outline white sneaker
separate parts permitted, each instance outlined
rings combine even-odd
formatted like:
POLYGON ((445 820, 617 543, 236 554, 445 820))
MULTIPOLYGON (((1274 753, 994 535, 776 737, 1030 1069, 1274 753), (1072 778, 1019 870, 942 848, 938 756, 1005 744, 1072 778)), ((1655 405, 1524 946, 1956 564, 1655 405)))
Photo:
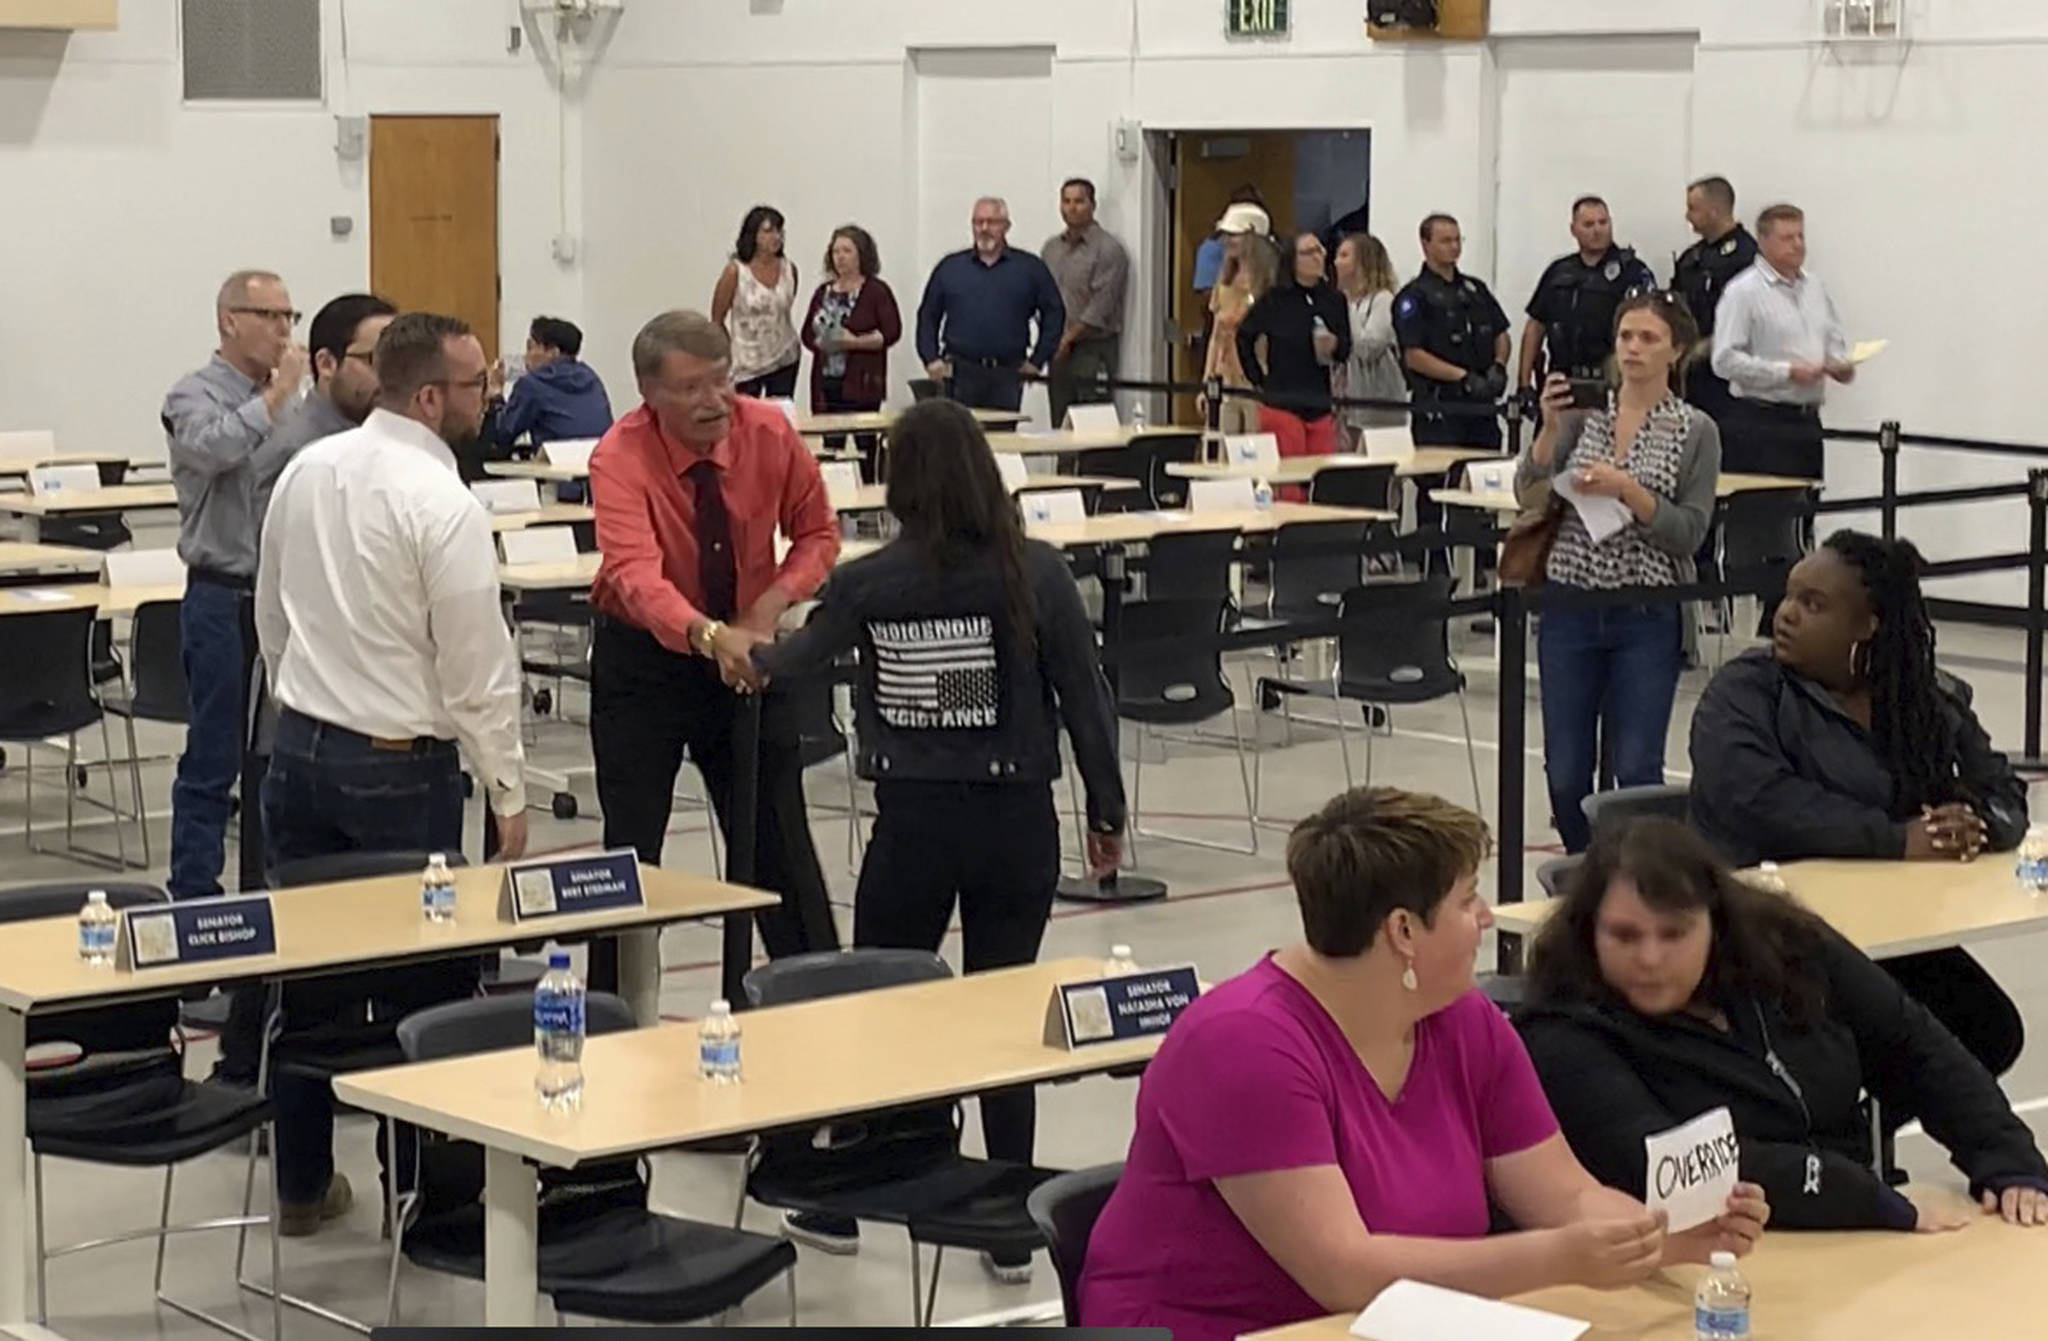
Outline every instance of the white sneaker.
POLYGON ((1028 1256, 1020 1263, 999 1263, 991 1253, 983 1252, 980 1256, 983 1267, 997 1283, 1015 1286, 1029 1285, 1033 1277, 1033 1262, 1028 1256))

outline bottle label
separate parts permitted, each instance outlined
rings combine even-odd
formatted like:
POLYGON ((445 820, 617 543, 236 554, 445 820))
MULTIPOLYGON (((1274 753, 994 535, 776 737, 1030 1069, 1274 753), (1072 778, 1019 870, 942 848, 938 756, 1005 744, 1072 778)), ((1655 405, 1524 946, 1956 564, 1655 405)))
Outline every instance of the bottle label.
POLYGON ((740 1061, 740 1041, 736 1038, 700 1040, 700 1068, 716 1071, 737 1069, 740 1061))
POLYGON ((1747 1341, 1750 1336, 1749 1312, 1746 1307, 1711 1307, 1704 1305, 1695 1305, 1695 1329, 1697 1337, 1704 1341, 1710 1338, 1731 1341, 1747 1341))
POLYGON ((566 994, 536 993, 534 1001, 534 1022, 537 1033, 558 1035, 565 1034, 581 1035, 585 1030, 584 1000, 566 994))

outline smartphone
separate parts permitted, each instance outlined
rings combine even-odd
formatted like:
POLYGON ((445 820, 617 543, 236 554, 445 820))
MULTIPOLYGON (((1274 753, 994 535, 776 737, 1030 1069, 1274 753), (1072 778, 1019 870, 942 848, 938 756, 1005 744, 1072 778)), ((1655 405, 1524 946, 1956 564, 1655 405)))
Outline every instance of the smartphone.
POLYGON ((1569 379, 1571 395, 1571 404, 1574 409, 1594 410, 1606 408, 1608 384, 1601 378, 1574 378, 1569 379))

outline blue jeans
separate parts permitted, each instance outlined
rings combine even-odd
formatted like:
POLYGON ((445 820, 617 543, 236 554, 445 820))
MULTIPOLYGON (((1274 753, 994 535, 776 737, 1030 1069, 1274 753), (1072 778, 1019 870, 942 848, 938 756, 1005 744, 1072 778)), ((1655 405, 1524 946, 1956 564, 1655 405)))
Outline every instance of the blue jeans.
MULTIPOLYGON (((267 866, 273 870, 285 862, 352 851, 461 851, 463 803, 458 755, 452 743, 405 750, 379 749, 363 737, 283 709, 262 794, 267 866)), ((283 1033, 398 1019, 422 1007, 473 996, 477 982, 476 960, 459 959, 291 985, 283 997, 283 1033)), ((272 1074, 271 1093, 277 1109, 275 1151, 280 1200, 300 1204, 319 1202, 332 1174, 333 1099, 330 1084, 322 1078, 272 1074)), ((417 1141, 411 1128, 399 1126, 400 1188, 410 1184, 417 1141)), ((377 1155, 383 1163, 386 1149, 380 1138, 377 1155)))
POLYGON ((180 609, 182 660, 188 687, 188 731, 172 790, 171 853, 167 889, 177 899, 219 896, 232 789, 239 775, 247 734, 245 705, 254 646, 251 594, 194 576, 189 581, 180 609))
POLYGON ((1678 605, 1562 606, 1543 610, 1538 642, 1546 775, 1555 824, 1569 853, 1583 852, 1590 842, 1590 828, 1580 804, 1593 791, 1603 729, 1616 786, 1661 785, 1669 723, 1682 659, 1682 637, 1678 605))

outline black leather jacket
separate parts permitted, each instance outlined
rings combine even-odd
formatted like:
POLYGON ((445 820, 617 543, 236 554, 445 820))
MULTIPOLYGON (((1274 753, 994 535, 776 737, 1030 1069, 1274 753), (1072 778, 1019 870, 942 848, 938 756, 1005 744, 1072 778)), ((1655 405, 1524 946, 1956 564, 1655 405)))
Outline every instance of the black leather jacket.
POLYGON ((1126 817, 1115 714, 1078 587, 1058 550, 1027 541, 1023 562, 1036 613, 1036 646, 1026 650, 1011 630, 999 565, 990 555, 953 569, 940 568, 912 542, 900 540, 834 571, 808 624, 793 637, 755 649, 755 661, 770 678, 812 672, 857 646, 860 664, 855 686, 858 772, 871 781, 1047 784, 1061 775, 1058 724, 1065 722, 1085 790, 1090 827, 1099 832, 1120 832, 1126 817))
MULTIPOLYGON (((1692 824, 1735 865, 1825 857, 1899 859, 1905 851, 1906 826, 1918 813, 1894 813, 1894 779, 1866 732, 1819 685, 1779 665, 1769 649, 1753 649, 1725 665, 1710 682, 1692 718, 1690 807, 1692 824)), ((1985 821, 1990 849, 2001 852, 2017 847, 2028 825, 2027 790, 1973 714, 1960 681, 1942 676, 1944 717, 1955 741, 1958 775, 1946 800, 1967 801, 1985 821)))

